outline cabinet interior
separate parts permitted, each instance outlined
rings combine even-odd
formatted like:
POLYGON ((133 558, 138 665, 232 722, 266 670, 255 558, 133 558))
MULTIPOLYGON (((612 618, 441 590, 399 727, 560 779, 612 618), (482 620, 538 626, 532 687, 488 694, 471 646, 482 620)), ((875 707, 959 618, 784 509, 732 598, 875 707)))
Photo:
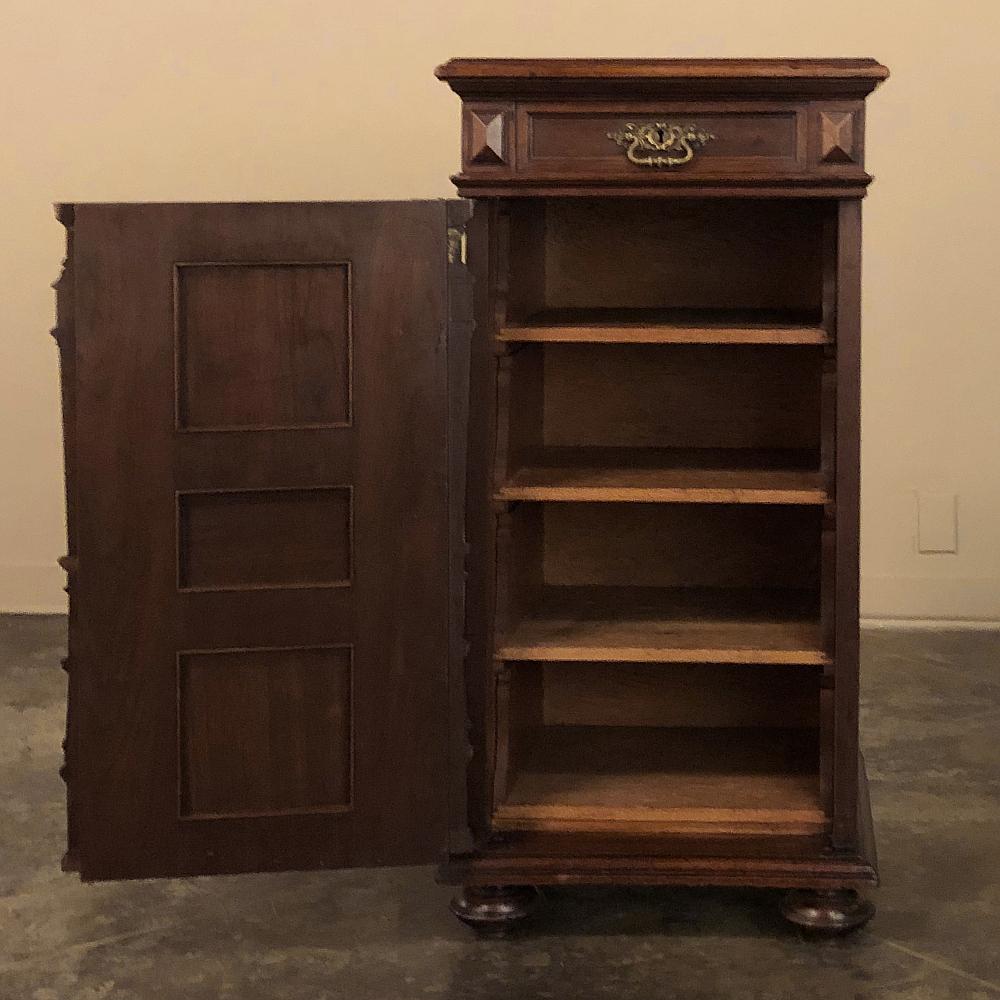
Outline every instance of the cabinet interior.
POLYGON ((809 506, 607 503, 521 503, 510 515, 509 539, 502 553, 504 572, 499 597, 500 655, 505 658, 675 661, 730 660, 747 663, 826 662, 821 640, 819 559, 821 511, 809 506))
POLYGON ((692 833, 815 833, 829 822, 820 776, 828 756, 822 677, 829 665, 829 526, 823 511, 832 499, 831 317, 827 203, 790 200, 612 199, 526 199, 510 204, 506 218, 506 298, 499 342, 495 499, 498 503, 496 656, 503 666, 498 684, 493 823, 506 830, 692 833))
POLYGON ((502 388, 501 418, 506 420, 504 448, 500 454, 501 489, 507 499, 725 500, 733 489, 768 503, 822 503, 826 496, 821 472, 822 348, 813 346, 662 344, 555 343, 520 344, 507 360, 509 376, 502 388), (685 486, 700 491, 692 497, 677 492, 685 486))
POLYGON ((493 821, 499 829, 544 832, 582 830, 598 832, 699 834, 756 833, 809 834, 825 825, 819 778, 819 668, 764 666, 753 669, 727 664, 684 664, 620 663, 610 673, 594 662, 510 663, 509 689, 501 707, 507 739, 497 775, 497 806, 493 821))
POLYGON ((643 340, 672 337, 670 326, 684 330, 701 325, 722 342, 823 342, 823 268, 821 235, 827 210, 825 204, 792 200, 555 198, 525 199, 509 206, 510 276, 507 321, 499 333, 502 339, 544 339, 562 337, 623 338, 627 333, 603 333, 600 327, 634 326, 633 335, 643 340), (571 331, 576 320, 590 333, 571 331))

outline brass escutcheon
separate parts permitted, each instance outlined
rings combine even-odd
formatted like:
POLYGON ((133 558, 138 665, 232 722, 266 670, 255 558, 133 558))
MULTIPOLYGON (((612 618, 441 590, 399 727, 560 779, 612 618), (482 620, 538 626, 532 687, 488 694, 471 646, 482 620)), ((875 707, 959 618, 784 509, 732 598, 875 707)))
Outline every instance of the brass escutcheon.
POLYGON ((715 138, 714 134, 696 125, 681 125, 665 122, 643 123, 636 124, 629 121, 621 131, 607 133, 607 137, 626 149, 626 155, 629 161, 639 166, 668 167, 678 166, 690 162, 694 157, 696 148, 702 147, 715 138))

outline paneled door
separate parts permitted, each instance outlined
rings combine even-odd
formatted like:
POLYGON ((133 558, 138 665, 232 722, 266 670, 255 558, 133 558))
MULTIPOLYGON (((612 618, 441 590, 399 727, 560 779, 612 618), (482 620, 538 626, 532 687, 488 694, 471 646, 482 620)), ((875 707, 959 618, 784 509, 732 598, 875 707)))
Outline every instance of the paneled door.
POLYGON ((67 776, 70 810, 70 864, 86 879, 429 862, 444 850, 447 833, 448 662, 450 593, 447 225, 452 206, 439 202, 272 204, 85 204, 61 207, 71 243, 59 291, 68 459, 71 621, 67 776))

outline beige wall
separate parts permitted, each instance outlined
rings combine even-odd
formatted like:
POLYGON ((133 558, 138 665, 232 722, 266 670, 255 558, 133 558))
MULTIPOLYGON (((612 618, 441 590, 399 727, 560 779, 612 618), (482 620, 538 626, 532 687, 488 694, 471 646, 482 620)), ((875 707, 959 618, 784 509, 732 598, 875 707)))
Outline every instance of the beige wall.
POLYGON ((48 207, 55 200, 317 200, 448 196, 458 148, 458 100, 431 76, 434 65, 453 55, 586 56, 875 56, 890 66, 894 77, 870 99, 868 166, 879 178, 866 205, 863 500, 863 606, 869 616, 1000 618, 1000 425, 996 385, 1000 368, 999 129, 1000 67, 996 53, 1000 7, 994 0, 819 2, 701 0, 697 3, 431 0, 420 3, 234 0, 5 0, 0 6, 0 221, 0 469, 0 610, 62 609, 62 576, 52 563, 64 547, 55 347, 46 332, 52 321, 52 291, 62 251, 62 232, 48 207), (959 552, 953 555, 916 554, 916 490, 959 495, 959 552))

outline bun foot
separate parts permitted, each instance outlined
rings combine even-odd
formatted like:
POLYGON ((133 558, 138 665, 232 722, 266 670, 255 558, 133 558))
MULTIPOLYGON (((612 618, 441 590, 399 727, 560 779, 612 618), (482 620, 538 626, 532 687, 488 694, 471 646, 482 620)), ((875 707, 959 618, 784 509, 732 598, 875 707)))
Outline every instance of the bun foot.
POLYGON ((502 936, 521 925, 534 909, 539 896, 538 890, 532 886, 467 886, 451 901, 450 908, 457 918, 480 934, 490 936, 502 936))
POLYGON ((781 913, 787 920, 813 935, 825 937, 845 934, 864 926, 875 913, 875 905, 853 890, 841 889, 837 890, 794 890, 788 893, 781 904, 781 913))

